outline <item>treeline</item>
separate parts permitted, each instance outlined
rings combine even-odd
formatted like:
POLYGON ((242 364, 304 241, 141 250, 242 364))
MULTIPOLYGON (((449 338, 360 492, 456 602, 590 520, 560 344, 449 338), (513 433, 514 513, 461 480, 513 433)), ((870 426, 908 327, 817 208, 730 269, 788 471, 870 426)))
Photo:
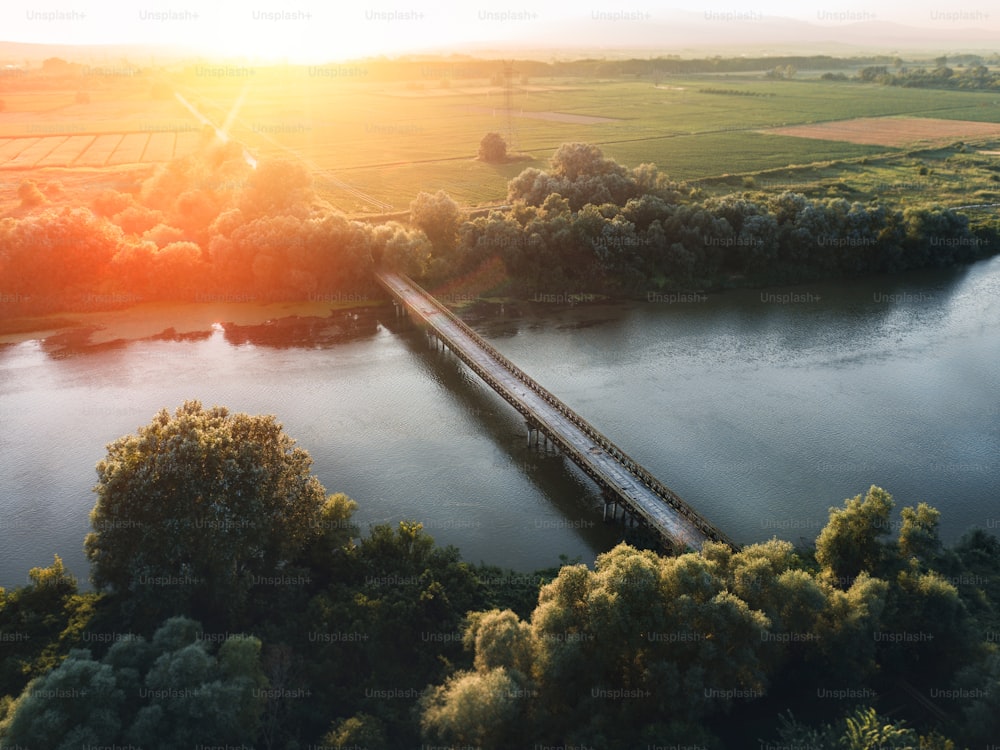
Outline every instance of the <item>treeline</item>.
POLYGON ((417 523, 373 527, 363 536, 351 519, 357 504, 342 494, 329 495, 310 472, 310 459, 271 417, 245 415, 190 402, 113 443, 98 467, 97 499, 85 545, 97 591, 82 593, 61 562, 30 572, 30 584, 0 595, 0 739, 5 745, 54 750, 113 744, 175 749, 228 744, 294 750, 309 746, 408 748, 426 745, 476 746, 497 750, 541 745, 622 748, 672 744, 742 748, 752 741, 783 746, 945 750, 982 744, 1000 736, 1000 658, 995 643, 1000 627, 1000 541, 980 529, 946 549, 938 536, 939 513, 923 503, 894 517, 892 496, 876 487, 834 509, 813 546, 796 548, 776 539, 735 551, 717 543, 672 558, 621 544, 595 561, 528 575, 466 564, 453 548, 438 548, 417 523))
MULTIPOLYGON (((996 91, 1000 89, 1000 71, 992 70, 980 63, 959 69, 952 68, 943 63, 931 69, 921 67, 910 69, 903 67, 892 69, 884 65, 868 66, 860 70, 852 79, 858 81, 893 86, 920 88, 996 91)), ((849 80, 845 74, 826 73, 821 77, 826 80, 849 80)))
POLYGON ((353 222, 317 198, 304 167, 286 162, 264 162, 252 169, 240 144, 229 143, 171 163, 131 191, 103 190, 85 207, 50 207, 47 193, 31 183, 22 184, 19 215, 0 219, 0 310, 14 314, 122 306, 150 300, 245 301, 331 299, 339 295, 376 294, 371 270, 384 263, 433 284, 500 265, 506 290, 513 294, 567 289, 627 296, 653 291, 772 285, 963 264, 996 252, 999 238, 992 226, 971 227, 966 216, 948 208, 899 208, 836 199, 818 200, 787 192, 763 198, 740 195, 705 198, 688 185, 674 182, 650 163, 627 169, 587 143, 562 144, 545 170, 527 168, 508 184, 508 207, 470 220, 446 193, 420 194, 411 204, 410 224, 353 222))
MULTIPOLYGON (((586 78, 614 76, 655 79, 662 76, 709 73, 740 73, 770 70, 776 66, 792 66, 798 70, 824 70, 891 63, 894 58, 886 56, 868 56, 845 58, 823 55, 801 56, 680 58, 674 54, 652 58, 636 58, 620 60, 593 58, 548 61, 528 59, 513 60, 512 66, 518 80, 525 78, 581 77, 586 78)), ((355 78, 362 76, 364 81, 425 81, 430 84, 453 80, 491 80, 502 86, 502 72, 507 61, 455 56, 447 58, 426 57, 393 59, 373 58, 311 66, 312 69, 322 68, 355 78)), ((161 77, 179 74, 160 66, 150 66, 125 60, 109 64, 81 64, 51 56, 37 68, 15 68, 4 75, 6 83, 14 89, 40 87, 92 78, 113 78, 116 86, 133 82, 147 86, 161 77)), ((262 75, 295 75, 296 66, 253 66, 262 75)), ((197 76, 199 65, 212 65, 207 60, 176 63, 182 76, 197 76)))
MULTIPOLYGON (((660 76, 708 73, 737 73, 771 70, 775 65, 792 66, 799 70, 826 70, 833 68, 890 62, 892 58, 877 56, 854 58, 838 58, 822 55, 809 56, 741 57, 730 58, 716 57, 684 59, 678 56, 665 56, 643 59, 611 60, 594 58, 562 61, 514 60, 512 66, 518 76, 533 78, 562 77, 601 77, 616 75, 638 78, 656 78, 660 76)), ((379 79, 426 79, 433 81, 455 78, 492 79, 503 67, 503 61, 467 58, 451 60, 367 60, 363 62, 367 75, 379 79)))
MULTIPOLYGON (((877 71, 904 68, 905 62, 897 56, 879 55, 840 57, 825 55, 792 55, 753 57, 728 57, 682 58, 676 54, 656 57, 616 60, 589 58, 550 61, 523 59, 512 60, 517 82, 537 78, 605 78, 611 76, 656 80, 664 76, 727 73, 765 72, 777 69, 793 69, 798 71, 864 68, 877 71)), ((257 74, 281 76, 327 68, 332 78, 339 76, 378 82, 402 81, 432 85, 454 80, 488 80, 502 86, 504 68, 508 61, 452 56, 448 58, 427 57, 390 59, 373 58, 310 66, 307 70, 290 66, 253 66, 257 74)), ((86 81, 88 85, 132 85, 148 87, 174 75, 196 76, 200 66, 211 65, 208 61, 178 62, 180 72, 126 61, 97 64, 82 64, 54 57, 44 60, 39 68, 13 68, 3 74, 6 89, 12 90, 37 88, 86 81)), ((1000 63, 1000 56, 995 54, 986 59, 979 55, 950 55, 951 63, 972 68, 1000 63)), ((823 78, 846 79, 845 73, 828 73, 823 78)))
POLYGON ((995 230, 971 227, 966 216, 946 208, 892 208, 872 202, 863 204, 842 199, 815 200, 787 192, 763 199, 743 195, 703 198, 687 186, 671 182, 651 164, 628 169, 607 158, 593 145, 574 143, 560 146, 546 171, 529 167, 509 183, 508 201, 513 207, 460 224, 453 239, 432 242, 431 260, 444 259, 438 267, 465 273, 494 257, 501 258, 514 288, 524 291, 571 289, 626 295, 665 289, 716 288, 729 285, 771 285, 954 265, 990 255, 1000 247, 995 230))

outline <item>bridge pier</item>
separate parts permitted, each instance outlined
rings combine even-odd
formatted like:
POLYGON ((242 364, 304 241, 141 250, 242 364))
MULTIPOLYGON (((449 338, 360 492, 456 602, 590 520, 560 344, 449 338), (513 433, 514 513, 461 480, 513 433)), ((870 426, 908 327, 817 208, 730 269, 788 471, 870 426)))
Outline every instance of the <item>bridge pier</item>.
POLYGON ((608 519, 608 506, 612 507, 611 519, 612 521, 616 520, 618 505, 618 499, 606 490, 602 494, 604 502, 604 508, 603 519, 606 523, 608 519))
POLYGON ((527 444, 529 448, 533 448, 539 452, 543 452, 547 455, 551 453, 556 455, 560 454, 558 444, 543 431, 540 426, 530 420, 526 420, 527 436, 527 444))
POLYGON ((444 353, 448 350, 446 342, 432 331, 428 330, 426 334, 428 341, 428 345, 437 353, 444 353))
POLYGON ((547 437, 546 444, 547 454, 551 450, 552 455, 559 455, 560 451, 558 444, 554 439, 547 437))
POLYGON ((603 519, 606 523, 609 519, 609 508, 611 509, 610 516, 610 521, 617 521, 619 509, 621 510, 621 523, 627 527, 632 527, 644 525, 645 521, 643 517, 631 507, 612 492, 605 490, 602 495, 604 503, 603 514, 603 519))
POLYGON ((543 445, 542 441, 547 441, 547 437, 542 431, 537 423, 530 419, 526 419, 527 437, 527 443, 529 448, 533 448, 540 451, 543 445))

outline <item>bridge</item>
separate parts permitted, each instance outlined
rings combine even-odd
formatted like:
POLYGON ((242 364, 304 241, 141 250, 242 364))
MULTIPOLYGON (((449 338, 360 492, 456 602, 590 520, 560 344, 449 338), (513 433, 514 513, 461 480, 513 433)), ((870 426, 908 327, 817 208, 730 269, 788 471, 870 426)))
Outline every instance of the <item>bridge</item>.
POLYGON ((700 515, 683 500, 580 416, 501 354, 446 307, 405 275, 385 270, 376 272, 376 280, 390 293, 398 312, 409 314, 431 337, 451 351, 526 419, 528 430, 528 444, 553 446, 569 458, 601 488, 604 501, 604 517, 616 518, 619 508, 627 522, 644 524, 657 532, 669 550, 699 549, 706 540, 721 541, 737 551, 739 546, 700 515))

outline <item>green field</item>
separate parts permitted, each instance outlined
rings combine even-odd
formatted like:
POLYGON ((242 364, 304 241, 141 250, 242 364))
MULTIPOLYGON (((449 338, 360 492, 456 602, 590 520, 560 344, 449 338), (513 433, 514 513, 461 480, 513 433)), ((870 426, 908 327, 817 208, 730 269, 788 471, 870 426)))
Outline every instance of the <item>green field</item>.
MULTIPOLYGON (((823 194, 852 194, 837 185, 844 180, 864 195, 871 184, 913 183, 910 173, 932 162, 933 180, 923 180, 913 197, 924 202, 937 187, 957 193, 991 195, 994 156, 959 155, 965 160, 939 164, 933 155, 918 156, 906 149, 760 133, 762 129, 863 117, 906 116, 1000 122, 1000 95, 980 92, 919 89, 815 80, 773 80, 758 74, 688 76, 658 80, 534 79, 517 84, 513 93, 514 150, 524 159, 495 167, 474 160, 481 136, 492 130, 507 133, 504 89, 485 80, 419 81, 368 81, 362 69, 332 76, 305 68, 257 69, 247 75, 171 74, 164 80, 209 119, 260 158, 277 157, 302 160, 313 173, 319 194, 340 209, 355 214, 405 210, 418 192, 442 189, 469 207, 502 203, 507 181, 528 166, 544 168, 554 149, 566 141, 598 143, 606 154, 629 166, 652 161, 674 179, 701 182, 712 189, 742 187, 746 176, 756 176, 757 186, 786 181, 823 194), (584 122, 577 116, 606 118, 610 121, 584 122), (767 174, 792 168, 785 178, 767 174), (719 180, 724 175, 739 175, 738 180, 719 180)), ((91 104, 74 104, 70 90, 10 95, 6 123, 0 134, 51 132, 62 121, 82 132, 145 130, 163 131, 201 124, 176 101, 154 101, 132 81, 126 96, 116 101, 113 88, 93 91, 91 104)), ((906 190, 882 190, 883 197, 902 200, 909 196, 906 190)))
MULTIPOLYGON (((514 91, 515 114, 553 113, 613 118, 612 122, 576 123, 517 116, 513 120, 516 150, 534 159, 496 167, 473 160, 481 136, 490 130, 507 131, 502 89, 481 80, 439 85, 329 80, 306 75, 305 70, 256 79, 249 83, 190 80, 182 87, 211 119, 226 120, 246 87, 229 132, 261 155, 300 155, 315 167, 319 192, 340 208, 353 212, 375 209, 338 187, 337 180, 403 211, 418 191, 443 189, 465 205, 482 205, 504 200, 506 181, 527 166, 544 167, 549 156, 564 141, 585 141, 600 144, 606 154, 630 166, 652 161, 674 178, 689 181, 729 174, 748 174, 795 165, 802 166, 900 153, 900 149, 757 133, 764 128, 861 117, 901 115, 1000 122, 1000 97, 984 93, 897 88, 836 82, 756 80, 743 76, 693 76, 662 81, 594 81, 563 79, 529 81, 529 91, 514 91)), ((889 175, 870 175, 873 182, 885 181, 889 175)))
MULTIPOLYGON (((860 160, 822 162, 811 165, 759 171, 752 175, 736 175, 702 180, 700 184, 707 193, 720 195, 740 191, 778 192, 788 190, 801 193, 812 198, 837 197, 863 202, 875 198, 886 204, 900 206, 963 206, 1000 203, 1000 155, 980 152, 989 151, 1000 152, 1000 140, 992 142, 986 141, 975 148, 955 146, 889 153, 860 160)), ((975 212, 975 218, 985 217, 990 214, 975 212)))

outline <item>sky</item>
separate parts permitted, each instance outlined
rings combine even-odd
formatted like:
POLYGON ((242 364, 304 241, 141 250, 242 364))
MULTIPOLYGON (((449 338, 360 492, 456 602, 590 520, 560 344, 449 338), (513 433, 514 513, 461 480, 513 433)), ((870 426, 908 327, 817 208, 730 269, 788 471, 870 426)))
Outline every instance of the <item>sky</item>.
POLYGON ((770 21, 784 17, 830 28, 830 34, 848 33, 849 25, 860 22, 890 22, 960 37, 964 29, 1000 32, 1000 6, 981 0, 883 0, 872 4, 854 0, 806 3, 777 0, 758 2, 717 0, 659 3, 646 0, 561 0, 538 2, 483 0, 391 0, 353 3, 348 0, 209 0, 91 0, 3 0, 0 4, 0 41, 71 44, 154 43, 191 46, 203 54, 301 62, 324 61, 380 54, 392 56, 427 48, 446 49, 473 42, 524 41, 537 47, 539 42, 553 41, 568 47, 576 35, 585 46, 597 39, 617 46, 654 24, 675 25, 686 11, 685 23, 703 27, 709 35, 715 28, 750 39, 770 21))

